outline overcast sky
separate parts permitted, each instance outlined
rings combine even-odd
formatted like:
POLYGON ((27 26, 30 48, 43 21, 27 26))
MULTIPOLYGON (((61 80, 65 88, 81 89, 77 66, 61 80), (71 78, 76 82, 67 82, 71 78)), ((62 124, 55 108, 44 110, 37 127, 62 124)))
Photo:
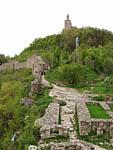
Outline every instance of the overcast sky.
POLYGON ((64 21, 66 17, 67 14, 69 14, 72 21, 73 26, 81 27, 85 26, 89 26, 107 29, 108 30, 113 31, 113 0, 0 0, 0 53, 5 53, 3 54, 12 56, 16 54, 18 54, 26 47, 36 38, 41 37, 52 34, 61 32, 63 27, 64 27, 64 21))

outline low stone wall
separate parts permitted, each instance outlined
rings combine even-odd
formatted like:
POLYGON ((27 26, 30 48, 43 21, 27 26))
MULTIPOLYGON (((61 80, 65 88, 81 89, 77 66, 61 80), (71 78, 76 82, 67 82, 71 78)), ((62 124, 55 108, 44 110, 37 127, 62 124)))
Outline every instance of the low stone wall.
POLYGON ((0 72, 4 71, 2 70, 10 69, 14 69, 15 67, 15 63, 18 63, 16 62, 8 62, 10 63, 5 63, 1 65, 0 66, 0 72))
POLYGON ((0 72, 6 70, 7 69, 11 69, 16 70, 26 68, 32 68, 33 70, 33 74, 35 74, 36 70, 41 70, 39 69, 44 70, 48 70, 48 68, 47 64, 45 64, 43 60, 42 60, 40 56, 33 55, 34 56, 30 56, 32 57, 28 58, 26 62, 19 63, 18 61, 11 61, 7 63, 5 63, 1 65, 0 66, 0 72), (39 67, 40 65, 40 68, 37 69, 37 67, 39 67))
POLYGON ((46 65, 45 63, 41 58, 40 56, 33 55, 32 57, 28 58, 26 62, 24 62, 20 63, 16 61, 12 61, 7 63, 2 64, 0 67, 0 72, 1 72, 8 69, 17 70, 25 68, 30 68, 32 69, 32 73, 35 78, 35 80, 31 82, 31 93, 30 91, 29 96, 32 96, 32 93, 36 91, 38 92, 41 89, 42 85, 42 76, 48 69, 47 63, 46 65))
POLYGON ((51 144, 51 150, 106 150, 103 148, 98 147, 100 146, 96 146, 92 144, 88 143, 84 141, 79 140, 75 140, 74 142, 56 143, 51 144))
POLYGON ((35 121, 35 125, 38 124, 41 126, 40 132, 41 134, 41 139, 49 138, 53 136, 54 136, 54 134, 58 131, 56 130, 58 126, 59 117, 58 119, 59 115, 59 104, 57 103, 51 103, 46 110, 45 115, 41 118, 35 121))
POLYGON ((105 119, 107 120, 103 119, 91 119, 91 131, 93 131, 97 133, 97 135, 100 135, 105 134, 109 136, 109 135, 113 137, 113 120, 111 119, 105 119))
POLYGON ((12 62, 5 63, 0 66, 0 72, 1 72, 8 69, 17 70, 25 68, 33 68, 31 67, 29 65, 28 66, 26 62, 18 63, 20 62, 14 61, 10 61, 12 62))
POLYGON ((77 103, 77 114, 78 118, 79 128, 80 135, 88 135, 88 134, 91 130, 91 119, 90 114, 87 107, 86 108, 86 103, 77 103))
MULTIPOLYGON (((91 118, 89 111, 87 107, 87 104, 85 103, 77 103, 77 114, 78 118, 79 128, 80 135, 88 135, 88 133, 92 131, 96 133, 97 133, 97 135, 105 134, 109 136, 109 134, 112 138, 113 136, 113 121, 112 117, 111 119, 99 119, 91 118)), ((104 109, 107 111, 108 111, 107 113, 109 113, 109 110, 110 109, 108 105, 104 102, 93 102, 91 103, 96 103, 97 105, 101 105, 103 108, 104 109)))

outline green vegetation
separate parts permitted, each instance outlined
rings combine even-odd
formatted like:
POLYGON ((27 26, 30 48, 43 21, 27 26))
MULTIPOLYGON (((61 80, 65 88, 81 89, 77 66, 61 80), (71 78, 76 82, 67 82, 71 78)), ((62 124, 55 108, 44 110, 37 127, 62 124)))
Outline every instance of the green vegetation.
POLYGON ((62 119, 61 118, 61 105, 59 108, 59 113, 58 120, 58 124, 61 124, 62 119))
POLYGON ((42 117, 44 115, 45 111, 45 110, 51 102, 52 102, 53 98, 49 96, 49 90, 51 89, 47 88, 44 88, 41 92, 35 95, 34 94, 34 98, 36 101, 39 116, 42 117))
POLYGON ((111 145, 110 144, 110 139, 112 138, 105 134, 96 136, 98 135, 96 135, 96 134, 92 132, 91 134, 90 132, 88 136, 83 136, 79 137, 80 139, 94 144, 96 145, 100 145, 99 146, 107 149, 108 150, 112 150, 113 149, 111 145))
POLYGON ((102 95, 97 96, 91 97, 90 96, 91 100, 98 101, 104 101, 105 97, 102 95))
POLYGON ((87 106, 88 108, 92 118, 103 119, 110 119, 110 117, 102 107, 100 104, 88 103, 87 106))
POLYGON ((46 73, 46 77, 49 81, 54 82, 60 82, 68 86, 90 91, 94 93, 97 93, 101 95, 108 95, 112 96, 113 94, 113 89, 112 85, 113 77, 113 43, 113 36, 112 32, 106 30, 102 30, 95 28, 87 27, 85 28, 75 28, 68 30, 63 31, 61 34, 54 35, 48 36, 44 38, 35 39, 30 45, 29 47, 25 48, 23 52, 18 56, 15 56, 14 60, 15 59, 21 62, 21 61, 25 61, 28 57, 35 53, 36 54, 41 55, 47 64, 48 63, 51 68, 47 74, 46 73), (76 44, 75 40, 77 36, 80 38, 80 45, 78 49, 77 51, 76 49, 76 44))
POLYGON ((30 45, 29 47, 25 48, 23 52, 18 56, 17 56, 13 59, 15 59, 21 62, 21 61, 25 61, 28 57, 35 53, 36 54, 41 55, 47 64, 48 63, 51 68, 47 74, 46 73, 46 77, 49 81, 54 82, 63 82, 66 86, 78 88, 78 87, 89 91, 94 92, 92 93, 104 94, 112 96, 113 92, 112 84, 113 78, 113 44, 113 33, 106 30, 102 30, 95 28, 87 27, 85 28, 74 28, 70 30, 66 30, 61 33, 62 34, 48 36, 44 38, 35 39, 30 45), (76 45, 75 38, 78 36, 80 39, 80 45, 78 49, 77 51, 76 49, 76 45))
MULTIPOLYGON (((50 70, 46 74, 46 79, 50 81, 50 82, 59 83, 69 87, 78 88, 82 91, 85 90, 92 93, 99 93, 97 100, 102 101, 107 95, 113 99, 113 33, 106 30, 102 30, 95 28, 87 27, 85 28, 75 28, 68 30, 63 31, 61 34, 48 36, 44 38, 35 39, 20 55, 16 56, 11 59, 21 62, 26 61, 32 54, 36 54, 41 56, 50 67, 50 70), (76 51, 76 43, 75 41, 76 37, 80 37, 80 46, 76 51)), ((48 96, 49 89, 47 88, 43 89, 40 93, 35 93, 32 98, 35 103, 30 107, 21 106, 20 101, 22 97, 27 97, 30 90, 30 83, 34 78, 31 73, 30 69, 16 71, 8 70, 0 74, 0 150, 14 150, 18 148, 20 150, 27 149, 28 145, 33 144, 37 144, 37 142, 40 137, 39 131, 40 127, 34 127, 34 123, 35 119, 43 116, 46 109, 50 102, 52 102, 52 98, 48 96), (15 132, 16 134, 16 141, 12 142, 11 139, 15 132), (26 116, 29 116, 26 120, 26 116)), ((89 104, 88 108, 93 118, 110 119, 109 115, 99 106, 93 104, 89 104)), ((7 58, 6 59, 4 55, 0 55, 0 65, 5 62, 12 58, 7 58)), ((75 127, 76 129, 78 125, 76 121, 75 127)), ((99 136, 96 140, 101 141, 99 136)), ((59 118, 59 124, 61 119, 59 118)))
POLYGON ((16 71, 10 70, 5 71, 0 74, 0 149, 3 150, 10 150, 16 149, 23 150, 23 149, 27 150, 29 144, 36 144, 40 137, 39 131, 40 127, 35 127, 34 124, 36 118, 40 118, 44 114, 45 110, 49 104, 52 100, 52 98, 48 96, 49 89, 47 88, 43 89, 39 96, 36 92, 35 95, 31 98, 34 100, 34 104, 30 107, 28 107, 22 106, 20 102, 23 97, 28 97, 28 94, 30 90, 30 84, 33 79, 34 81, 34 77, 32 76, 31 69, 24 69, 16 71), (16 132, 16 139, 15 141, 11 141, 12 137, 16 132))
POLYGON ((73 85, 74 84, 75 86, 75 84, 79 85, 78 84, 82 86, 87 85, 87 82, 89 82, 97 77, 97 75, 87 67, 83 65, 79 64, 68 64, 61 66, 56 69, 57 70, 52 70, 47 73, 46 77, 50 82, 54 81, 59 80, 65 83, 73 85))
POLYGON ((79 125, 78 121, 77 112, 75 112, 75 114, 73 124, 74 129, 76 130, 78 139, 91 143, 98 145, 101 147, 106 148, 108 150, 112 150, 112 145, 111 147, 110 141, 111 137, 107 134, 105 133, 102 135, 97 135, 96 132, 92 131, 88 133, 90 134, 82 136, 81 136, 79 132, 79 125))
POLYGON ((7 58, 2 54, 0 54, 0 65, 7 62, 7 58))
POLYGON ((113 106, 111 106, 110 109, 113 113, 113 106))

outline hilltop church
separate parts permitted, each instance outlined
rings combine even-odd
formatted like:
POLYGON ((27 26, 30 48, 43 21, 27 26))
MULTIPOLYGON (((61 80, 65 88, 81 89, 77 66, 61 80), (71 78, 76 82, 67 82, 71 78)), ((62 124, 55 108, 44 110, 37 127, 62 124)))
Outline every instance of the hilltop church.
POLYGON ((72 28, 72 24, 70 18, 69 20, 69 15, 67 14, 66 20, 64 22, 64 29, 71 29, 72 28))
POLYGON ((66 19, 64 22, 64 30, 73 28, 77 28, 73 26, 72 27, 72 23, 69 17, 69 14, 67 14, 66 19))

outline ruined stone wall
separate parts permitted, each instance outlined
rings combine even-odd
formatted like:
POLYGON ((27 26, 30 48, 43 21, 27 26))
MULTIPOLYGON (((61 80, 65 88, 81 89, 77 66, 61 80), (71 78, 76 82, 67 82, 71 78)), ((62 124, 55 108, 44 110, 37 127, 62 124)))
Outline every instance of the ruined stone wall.
POLYGON ((104 134, 113 136, 113 120, 111 119, 105 119, 107 120, 103 119, 91 119, 91 130, 97 133, 97 135, 99 135, 104 134))
POLYGON ((91 118, 89 113, 88 108, 87 108, 85 103, 77 103, 77 114, 78 118, 79 128, 80 135, 88 135, 88 132, 92 131, 91 130, 91 118))
POLYGON ((58 125, 59 117, 59 104, 57 103, 50 103, 50 104, 46 110, 45 115, 41 118, 35 121, 35 125, 37 124, 41 125, 40 134, 41 132, 41 139, 43 139, 55 136, 56 130, 58 125))
POLYGON ((96 146, 90 143, 88 143, 84 141, 78 140, 73 141, 75 142, 69 142, 57 143, 51 144, 51 150, 105 150, 104 148, 100 148, 99 146, 94 147, 96 146))
MULTIPOLYGON (((43 69, 47 70, 48 68, 48 67, 43 61, 40 56, 33 55, 32 57, 28 58, 26 62, 19 63, 18 61, 13 61, 6 63, 5 63, 1 65, 0 66, 0 72, 7 69, 12 69, 16 70, 26 68, 32 68, 33 70, 33 72, 36 72, 36 70, 42 70, 40 69, 45 70, 43 69), (41 68, 38 68, 39 67, 41 68)), ((32 73, 34 74, 36 73, 32 73)))
POLYGON ((1 65, 0 66, 0 72, 7 69, 14 69, 15 65, 16 62, 7 62, 9 63, 5 63, 1 65))
POLYGON ((14 61, 6 63, 5 63, 0 66, 0 72, 8 69, 18 70, 19 69, 27 68, 26 62, 21 63, 14 61))
MULTIPOLYGON (((77 103, 77 114, 78 118, 79 128, 80 135, 88 135, 88 133, 92 131, 96 133, 98 135, 105 134, 109 136, 109 135, 113 137, 113 120, 112 116, 111 119, 99 119, 91 118, 88 108, 87 109, 87 105, 84 101, 84 103, 77 103)), ((110 109, 108 105, 106 104, 108 103, 103 102, 99 102, 95 101, 97 102, 93 102, 91 103, 96 103, 97 105, 101 105, 103 108, 104 109, 107 111, 108 111, 107 113, 109 114, 109 109, 110 109)))
POLYGON ((31 97, 33 92, 37 91, 37 92, 41 89, 42 83, 42 76, 44 73, 45 72, 48 70, 48 67, 45 63, 41 58, 40 56, 33 55, 32 57, 28 58, 26 62, 24 62, 20 63, 16 61, 12 61, 7 63, 2 64, 0 67, 0 72, 1 72, 5 70, 10 69, 17 70, 25 68, 30 68, 32 69, 32 73, 35 78, 35 80, 31 82, 31 92, 29 94, 30 98, 31 97))

